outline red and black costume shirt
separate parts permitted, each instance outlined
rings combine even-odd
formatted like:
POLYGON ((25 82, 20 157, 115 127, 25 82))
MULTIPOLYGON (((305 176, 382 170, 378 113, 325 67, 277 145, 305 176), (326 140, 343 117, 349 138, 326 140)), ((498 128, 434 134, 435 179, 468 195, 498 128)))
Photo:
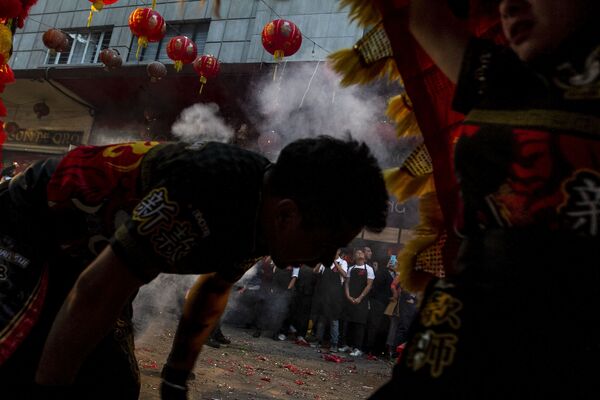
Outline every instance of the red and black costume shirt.
POLYGON ((467 232, 481 229, 534 227, 556 231, 565 231, 588 237, 597 237, 600 232, 600 83, 597 65, 600 61, 600 48, 587 52, 580 63, 561 63, 554 59, 545 66, 541 62, 533 67, 521 62, 511 50, 481 40, 473 40, 469 45, 463 64, 454 101, 454 108, 467 115, 463 125, 456 131, 454 161, 456 175, 461 187, 464 212, 464 226, 467 232))
POLYGON ((126 261, 136 276, 146 282, 152 280, 159 272, 189 274, 216 272, 234 282, 253 264, 249 260, 261 255, 262 249, 257 248, 257 219, 264 173, 269 164, 268 160, 256 154, 234 146, 217 143, 187 144, 181 143, 133 142, 101 147, 83 146, 72 151, 61 161, 51 178, 47 189, 49 209, 58 222, 60 248, 80 257, 92 256, 109 241, 116 254, 126 261))

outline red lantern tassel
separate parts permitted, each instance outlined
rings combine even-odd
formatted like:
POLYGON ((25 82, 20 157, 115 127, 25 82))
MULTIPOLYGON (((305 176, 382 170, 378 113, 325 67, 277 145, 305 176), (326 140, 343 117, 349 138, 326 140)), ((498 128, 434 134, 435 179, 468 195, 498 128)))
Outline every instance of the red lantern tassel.
POLYGON ((138 38, 138 46, 136 52, 136 59, 140 60, 139 59, 139 55, 142 48, 146 48, 148 44, 148 39, 146 38, 148 37, 142 36, 138 38))
POLYGON ((205 76, 201 75, 199 79, 199 80, 201 84, 199 92, 199 95, 203 94, 202 93, 204 84, 208 83, 207 82, 207 78, 205 76))
POLYGON ((284 55, 285 55, 283 50, 276 50, 274 53, 274 57, 275 61, 280 62, 282 59, 283 61, 284 55))
POLYGON ((87 27, 90 27, 92 21, 93 15, 94 12, 98 12, 102 10, 104 8, 104 4, 103 0, 97 0, 92 4, 88 18, 87 23, 87 27))
POLYGON ((274 53, 274 58, 276 62, 274 70, 273 79, 273 81, 276 81, 276 77, 278 68, 279 62, 283 60, 284 56, 285 55, 283 50, 276 50, 274 53))
POLYGON ((183 67, 183 62, 180 60, 176 60, 174 63, 174 67, 176 72, 180 72, 183 67))

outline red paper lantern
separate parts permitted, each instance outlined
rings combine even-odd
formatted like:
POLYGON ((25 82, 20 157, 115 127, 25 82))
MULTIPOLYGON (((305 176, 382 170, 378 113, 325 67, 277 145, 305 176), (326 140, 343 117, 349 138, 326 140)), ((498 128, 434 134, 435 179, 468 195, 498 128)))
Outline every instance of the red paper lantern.
POLYGON ((266 24, 262 32, 262 42, 265 50, 274 55, 275 60, 279 61, 285 57, 295 54, 299 49, 302 43, 302 35, 299 28, 293 22, 282 19, 277 19, 266 24))
POLYGON ((130 14, 128 23, 131 31, 135 36, 138 36, 138 47, 136 53, 136 58, 140 57, 139 56, 140 49, 146 47, 149 42, 158 42, 163 38, 166 32, 166 24, 164 18, 156 11, 150 8, 137 8, 130 14))
POLYGON ((197 58, 197 49, 196 45, 192 40, 185 36, 176 36, 171 39, 168 44, 166 49, 168 57, 175 62, 175 70, 180 71, 184 64, 190 64, 197 58))
POLYGON ((166 67, 163 63, 156 61, 155 61, 148 64, 147 69, 147 73, 150 78, 150 81, 153 83, 157 82, 161 79, 167 75, 167 71, 166 67))
POLYGON ((59 46, 55 48, 55 51, 60 53, 67 52, 70 50, 70 46, 69 37, 68 35, 65 35, 63 40, 59 45, 59 46))
POLYGON ((195 59, 193 66, 196 72, 200 78, 199 78, 201 85, 199 92, 201 95, 204 84, 206 84, 208 78, 215 78, 218 74, 220 70, 220 64, 217 58, 212 55, 202 55, 195 59))
POLYGON ((48 30, 43 34, 42 39, 45 46, 51 50, 55 50, 64 43, 65 37, 66 39, 66 34, 60 30, 52 28, 48 30))
POLYGON ((101 51, 99 55, 99 59, 105 66, 107 70, 110 70, 118 68, 122 66, 122 59, 117 49, 106 48, 101 51))
POLYGON ((92 3, 89 16, 88 15, 88 20, 87 24, 88 28, 91 24, 94 11, 95 12, 99 12, 103 9, 105 5, 110 5, 115 3, 119 0, 87 0, 92 3))

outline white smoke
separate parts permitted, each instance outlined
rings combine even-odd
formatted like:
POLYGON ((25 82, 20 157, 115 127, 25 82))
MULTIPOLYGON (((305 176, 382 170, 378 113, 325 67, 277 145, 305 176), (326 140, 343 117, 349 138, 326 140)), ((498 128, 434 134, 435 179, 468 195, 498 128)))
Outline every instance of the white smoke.
POLYGON ((261 133, 271 135, 274 130, 281 139, 279 149, 296 139, 324 134, 340 138, 352 138, 366 143, 382 165, 389 164, 392 158, 395 165, 400 160, 407 156, 414 144, 402 143, 398 142, 399 146, 391 146, 381 135, 377 134, 377 128, 385 125, 385 113, 387 98, 401 90, 399 86, 388 88, 389 95, 381 94, 381 85, 377 88, 356 85, 345 88, 340 86, 340 77, 324 62, 310 65, 306 64, 285 68, 285 64, 279 67, 278 76, 274 80, 270 75, 259 82, 254 91, 255 113, 258 117, 255 122, 261 133))
POLYGON ((172 134, 179 140, 188 143, 192 143, 200 141, 230 142, 234 135, 234 130, 227 125, 219 114, 219 106, 213 103, 197 103, 183 110, 177 120, 172 127, 172 134))
POLYGON ((155 279, 140 289, 133 303, 133 320, 136 331, 136 338, 141 341, 147 332, 155 332, 159 331, 166 325, 174 326, 181 314, 186 293, 193 284, 198 275, 189 275, 159 274, 155 279))

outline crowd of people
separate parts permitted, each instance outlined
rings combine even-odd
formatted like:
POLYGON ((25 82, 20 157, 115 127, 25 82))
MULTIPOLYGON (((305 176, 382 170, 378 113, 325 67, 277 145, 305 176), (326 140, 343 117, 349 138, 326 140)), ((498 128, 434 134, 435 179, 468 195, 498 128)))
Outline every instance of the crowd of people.
MULTIPOLYGON (((416 296, 400 288, 396 280, 395 257, 380 261, 373 253, 370 247, 366 246, 350 250, 344 248, 338 249, 334 262, 329 266, 319 263, 312 267, 308 265, 291 266, 281 269, 277 268, 269 257, 260 260, 248 273, 248 278, 240 281, 232 310, 228 315, 228 320, 253 330, 252 335, 256 337, 266 334, 279 341, 290 339, 301 345, 311 346, 321 352, 348 352, 350 356, 380 356, 390 359, 395 357, 398 346, 405 343, 409 326, 416 313, 416 296)), ((208 344, 215 346, 228 340, 221 335, 208 344)))

